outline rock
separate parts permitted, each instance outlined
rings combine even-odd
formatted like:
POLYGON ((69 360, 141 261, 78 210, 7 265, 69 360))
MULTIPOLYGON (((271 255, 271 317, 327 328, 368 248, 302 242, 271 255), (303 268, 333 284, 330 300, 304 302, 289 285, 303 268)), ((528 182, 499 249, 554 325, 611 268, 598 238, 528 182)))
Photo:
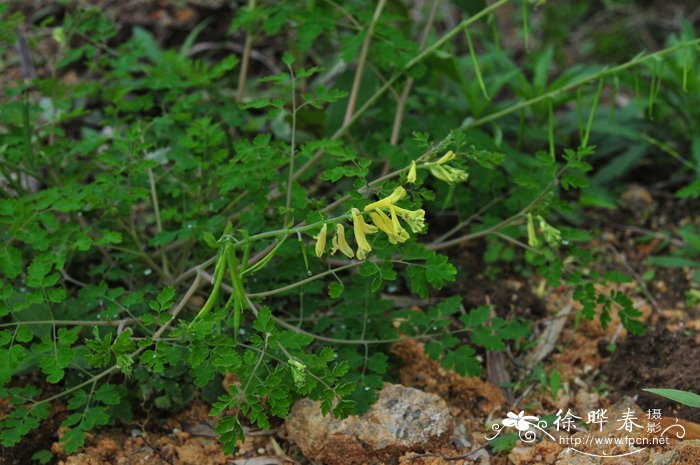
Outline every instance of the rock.
MULTIPOLYGON (((674 447, 674 449, 670 455, 669 453, 670 458, 666 461, 656 462, 659 465, 700 465, 700 440, 692 440, 683 442, 674 447)), ((647 465, 656 465, 649 461, 647 465)))
POLYGON ((582 414, 586 414, 597 409, 599 404, 599 395, 595 393, 589 393, 582 389, 576 394, 575 399, 576 407, 578 412, 582 414))
POLYGON ((556 463, 556 465, 600 465, 601 461, 600 457, 594 457, 580 454, 575 452, 570 449, 566 449, 559 455, 559 459, 556 463))
POLYGON ((505 402, 504 396, 496 385, 482 381, 479 377, 463 377, 451 370, 447 370, 437 361, 429 359, 426 355, 422 344, 414 340, 406 340, 393 345, 391 350, 402 359, 404 363, 400 370, 400 380, 403 385, 413 387, 436 394, 448 400, 451 406, 455 408, 454 415, 459 416, 464 420, 471 420, 477 418, 485 418, 496 409, 501 407, 505 402))
POLYGON ((514 465, 526 465, 535 464, 539 465, 548 464, 554 464, 558 456, 562 449, 558 444, 548 441, 544 441, 532 447, 516 447, 509 452, 508 459, 514 465))
POLYGON ((341 420, 330 415, 322 416, 320 409, 320 404, 307 399, 298 401, 293 407, 285 423, 288 438, 296 443, 307 458, 313 461, 330 465, 373 463, 411 451, 422 451, 442 444, 448 440, 454 425, 445 401, 436 395, 399 385, 387 384, 378 394, 378 400, 367 413, 341 420))

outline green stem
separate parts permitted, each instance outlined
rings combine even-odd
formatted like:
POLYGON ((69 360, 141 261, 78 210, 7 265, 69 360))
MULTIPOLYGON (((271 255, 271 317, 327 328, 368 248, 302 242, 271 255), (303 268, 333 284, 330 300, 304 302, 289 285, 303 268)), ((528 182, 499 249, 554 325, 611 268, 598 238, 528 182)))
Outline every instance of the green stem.
POLYGON ((225 274, 226 266, 226 258, 227 248, 232 246, 229 244, 225 244, 223 249, 218 256, 214 274, 213 288, 212 291, 204 305, 193 321, 193 322, 207 315, 217 302, 220 288, 225 274))
POLYGON ((513 104, 501 110, 475 120, 465 126, 461 129, 469 129, 477 127, 545 100, 567 92, 582 85, 589 83, 606 76, 615 74, 626 69, 640 64, 648 60, 655 59, 683 48, 700 44, 700 39, 696 39, 689 41, 680 43, 668 48, 646 55, 640 55, 622 64, 612 67, 604 69, 591 75, 577 80, 557 89, 555 89, 530 99, 513 104))

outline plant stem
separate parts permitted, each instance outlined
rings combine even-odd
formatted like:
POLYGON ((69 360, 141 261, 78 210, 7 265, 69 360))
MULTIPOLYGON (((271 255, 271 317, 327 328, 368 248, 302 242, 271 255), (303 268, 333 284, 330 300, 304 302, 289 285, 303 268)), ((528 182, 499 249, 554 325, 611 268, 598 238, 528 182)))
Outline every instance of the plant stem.
POLYGON ((470 129, 479 126, 540 102, 546 99, 555 97, 582 85, 592 82, 602 77, 615 74, 626 69, 640 64, 651 59, 655 59, 667 54, 683 48, 700 44, 700 39, 693 40, 679 43, 671 47, 646 55, 640 55, 622 64, 609 68, 607 67, 602 70, 591 75, 574 81, 562 87, 550 91, 530 99, 518 102, 500 110, 475 120, 464 126, 462 129, 470 129))
POLYGON ((364 70, 366 64, 369 47, 375 26, 380 16, 386 2, 386 0, 379 0, 376 7, 372 18, 369 24, 366 35, 363 42, 358 60, 355 76, 353 82, 343 123, 343 127, 349 125, 352 118, 357 99, 364 70))
POLYGON ((101 320, 43 320, 21 321, 0 324, 0 328, 24 325, 48 325, 71 326, 117 326, 121 324, 130 324, 136 321, 132 319, 126 319, 124 320, 105 321, 101 320))
MULTIPOLYGON (((154 212, 156 221, 156 225, 158 233, 162 233, 163 231, 158 199, 153 171, 149 167, 148 172, 150 188, 150 192, 153 204, 154 212)), ((167 257, 165 253, 164 248, 161 246, 159 246, 160 251, 163 274, 169 275, 169 269, 167 257)))
MULTIPOLYGON (((240 67, 238 86, 236 96, 236 101, 241 102, 244 96, 245 86, 247 78, 252 47, 253 39, 253 33, 246 33, 245 43, 241 60, 241 69, 240 67)), ((248 5, 248 9, 251 10, 255 8, 255 0, 249 0, 248 5)))
POLYGON ((247 294, 248 297, 253 298, 270 296, 284 292, 295 288, 329 275, 351 268, 362 265, 363 261, 356 261, 349 264, 335 268, 326 271, 309 277, 291 284, 273 290, 256 293, 247 294))
MULTIPOLYGON (((419 63, 427 57, 431 55, 461 31, 485 16, 496 10, 512 0, 499 0, 473 16, 464 20, 458 25, 417 55, 393 75, 355 112, 347 123, 342 125, 331 137, 333 141, 345 135, 351 125, 355 123, 359 118, 363 114, 407 71, 412 67, 419 63)), ((298 169, 294 175, 295 180, 299 178, 321 158, 324 152, 319 150, 303 165, 298 169)))
MULTIPOLYGON (((390 138, 390 145, 397 145, 402 124, 405 107, 407 100, 414 82, 412 77, 407 79, 398 102, 392 127, 392 132, 390 138)), ((422 51, 425 47, 430 30, 433 24, 437 9, 440 4, 440 0, 434 0, 428 17, 421 35, 419 46, 419 50, 422 51)), ((384 166, 388 168, 388 164, 384 166)))
MULTIPOLYGON (((155 342, 159 340, 162 335, 167 329, 171 323, 178 315, 198 288, 203 276, 197 274, 190 287, 181 300, 169 311, 171 317, 167 322, 163 324, 155 331, 151 340, 155 342)), ((99 380, 119 370, 116 364, 111 367, 91 377, 87 380, 58 393, 52 396, 33 403, 34 406, 49 402, 58 399, 99 380)), ((147 349, 150 345, 144 345, 128 355, 133 359, 147 349)))
POLYGON ((292 188, 294 180, 293 176, 294 174, 295 151, 296 135, 296 130, 297 110, 295 90, 295 78, 293 70, 290 66, 289 68, 291 79, 292 107, 292 126, 291 130, 290 153, 289 175, 288 177, 285 210, 283 225, 286 225, 291 207, 292 188))

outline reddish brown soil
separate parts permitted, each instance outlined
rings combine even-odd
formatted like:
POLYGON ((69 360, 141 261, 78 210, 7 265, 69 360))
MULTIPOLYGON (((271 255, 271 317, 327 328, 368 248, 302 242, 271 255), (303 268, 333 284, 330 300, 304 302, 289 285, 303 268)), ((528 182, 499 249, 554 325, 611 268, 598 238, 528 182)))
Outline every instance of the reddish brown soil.
POLYGON ((616 388, 613 394, 614 398, 622 395, 639 396, 637 402, 644 409, 658 408, 662 410, 665 416, 676 416, 700 423, 700 410, 682 406, 677 403, 641 390, 650 387, 662 387, 693 391, 697 391, 700 384, 700 346, 696 343, 694 334, 686 335, 683 331, 671 332, 664 327, 658 326, 643 337, 629 336, 619 345, 610 362, 604 367, 603 372, 607 377, 609 383, 616 388))

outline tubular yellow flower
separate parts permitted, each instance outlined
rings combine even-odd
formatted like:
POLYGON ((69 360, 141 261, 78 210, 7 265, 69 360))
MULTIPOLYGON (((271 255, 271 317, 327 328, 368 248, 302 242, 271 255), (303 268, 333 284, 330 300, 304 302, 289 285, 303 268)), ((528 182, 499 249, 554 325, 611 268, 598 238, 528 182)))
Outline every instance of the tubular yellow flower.
POLYGON ((315 252, 317 257, 321 257, 325 249, 327 234, 327 225, 328 224, 324 223, 318 235, 313 237, 316 239, 315 252))
POLYGON ((364 210, 367 212, 378 209, 383 208, 388 209, 392 205, 406 196, 406 192, 403 187, 399 186, 388 196, 364 207, 364 210))
POLYGON ((422 209, 413 210, 409 210, 398 207, 394 207, 396 212, 409 226, 414 233, 420 232, 424 229, 425 225, 425 211, 422 209))
POLYGON ((540 242, 536 234, 534 223, 534 219, 531 213, 527 213, 527 225, 528 241, 528 245, 532 247, 539 247, 540 242))
POLYGON ((337 222, 336 227, 336 233, 332 240, 331 254, 335 254, 335 252, 339 250, 350 259, 355 255, 352 249, 349 245, 346 239, 343 224, 337 222))
POLYGON ((417 176, 417 168, 416 163, 415 161, 411 161, 411 163, 407 177, 407 182, 412 184, 416 182, 417 176))
POLYGON ((379 210, 375 210, 369 213, 373 223, 382 231, 388 235, 391 243, 397 243, 391 238, 396 235, 390 219, 383 211, 379 210))
POLYGON ((456 157, 456 154, 452 151, 450 150, 441 157, 437 162, 440 166, 452 160, 456 157))
POLYGON ((353 222, 353 226, 356 242, 357 240, 358 247, 356 255, 359 260, 364 260, 369 252, 372 250, 366 238, 366 234, 376 233, 378 229, 374 226, 367 224, 364 220, 357 208, 352 208, 351 211, 353 222))
POLYGON ((433 164, 429 166, 430 173, 437 178, 444 181, 448 183, 462 182, 468 180, 468 173, 464 170, 459 169, 448 165, 437 164, 433 164))
POLYGON ((401 231, 405 232, 399 224, 399 229, 396 228, 396 225, 393 220, 388 217, 382 210, 375 210, 369 213, 374 224, 381 230, 387 234, 390 243, 395 244, 403 242, 408 238, 408 233, 404 235, 401 231))
POLYGON ((396 207, 392 205, 390 208, 391 218, 392 223, 393 227, 396 232, 398 242, 405 242, 410 236, 408 232, 402 227, 398 219, 396 212, 396 207))
POLYGON ((537 216, 539 223, 540 230, 546 242, 551 246, 558 246, 561 241, 561 232, 547 223, 542 216, 538 215, 537 216))

